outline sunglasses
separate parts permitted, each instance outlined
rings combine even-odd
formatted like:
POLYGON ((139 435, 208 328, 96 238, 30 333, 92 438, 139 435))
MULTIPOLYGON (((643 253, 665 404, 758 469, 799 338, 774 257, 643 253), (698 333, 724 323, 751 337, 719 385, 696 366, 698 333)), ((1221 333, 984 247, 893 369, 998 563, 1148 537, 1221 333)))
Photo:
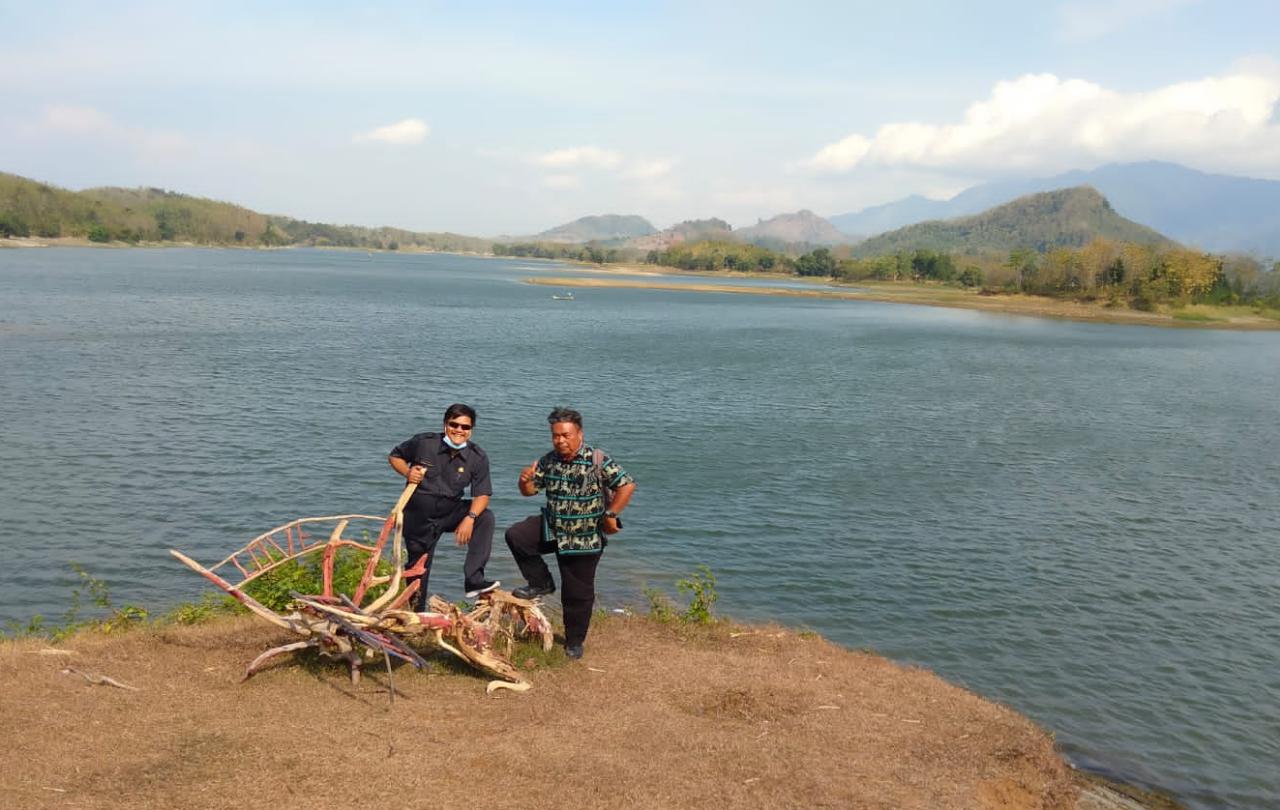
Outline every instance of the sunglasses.
POLYGON ((447 422, 447 427, 458 430, 469 431, 473 429, 473 425, 464 423, 454 422, 447 422))

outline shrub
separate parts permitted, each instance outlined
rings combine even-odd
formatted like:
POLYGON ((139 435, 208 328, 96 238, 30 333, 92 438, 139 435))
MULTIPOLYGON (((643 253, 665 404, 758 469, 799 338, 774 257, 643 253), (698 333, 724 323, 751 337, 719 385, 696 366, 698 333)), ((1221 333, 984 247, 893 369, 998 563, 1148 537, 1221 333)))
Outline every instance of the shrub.
POLYGON ((677 588, 681 593, 690 595, 690 603, 682 617, 685 622, 707 624, 713 622, 712 608, 719 597, 715 588, 716 580, 708 566, 702 565, 691 576, 677 581, 677 588))
MULTIPOLYGON (((278 611, 286 610, 292 601, 291 591, 304 594, 319 594, 323 592, 322 559, 318 553, 283 565, 260 577, 244 588, 245 592, 268 608, 278 611)), ((349 548, 342 548, 335 554, 333 584, 335 594, 353 594, 364 572, 369 553, 349 548)), ((391 574, 392 566, 388 561, 380 560, 375 570, 378 575, 391 574)), ((367 597, 372 598, 384 593, 386 584, 372 587, 367 597)))
POLYGON ((677 612, 678 608, 661 589, 647 587, 642 591, 649 601, 649 617, 661 622, 677 622, 691 624, 710 624, 716 621, 711 611, 719 597, 715 587, 716 579, 709 567, 702 565, 690 576, 676 581, 676 586, 679 592, 690 597, 689 603, 683 612, 677 612))
POLYGON ((30 235, 30 230, 28 225, 21 218, 11 214, 5 213, 0 213, 0 238, 15 236, 18 237, 26 237, 30 235))

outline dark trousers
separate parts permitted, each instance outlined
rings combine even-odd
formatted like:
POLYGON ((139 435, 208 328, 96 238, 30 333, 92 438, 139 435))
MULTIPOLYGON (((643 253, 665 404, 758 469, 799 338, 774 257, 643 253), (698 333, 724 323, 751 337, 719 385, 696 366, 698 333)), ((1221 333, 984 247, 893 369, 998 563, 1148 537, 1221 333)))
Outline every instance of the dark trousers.
MULTIPOLYGON (((471 509, 472 501, 468 499, 455 500, 415 495, 406 506, 404 513, 404 534, 407 553, 407 567, 411 568, 426 554, 426 569, 419 579, 422 584, 414 598, 414 609, 421 612, 426 608, 430 570, 436 546, 442 534, 454 531, 471 509)), ((484 580, 484 568, 490 556, 496 521, 493 511, 486 509, 475 520, 471 538, 468 544, 464 564, 464 589, 469 590, 482 584, 484 580)), ((407 586, 416 578, 406 578, 407 586)))
MULTIPOLYGON (((582 645, 587 635, 595 597, 594 584, 596 569, 602 554, 556 554, 561 580, 561 599, 563 607, 566 645, 582 645)), ((530 585, 543 587, 556 585, 542 555, 556 552, 555 543, 544 536, 542 517, 535 514, 507 528, 505 539, 519 568, 530 585)))

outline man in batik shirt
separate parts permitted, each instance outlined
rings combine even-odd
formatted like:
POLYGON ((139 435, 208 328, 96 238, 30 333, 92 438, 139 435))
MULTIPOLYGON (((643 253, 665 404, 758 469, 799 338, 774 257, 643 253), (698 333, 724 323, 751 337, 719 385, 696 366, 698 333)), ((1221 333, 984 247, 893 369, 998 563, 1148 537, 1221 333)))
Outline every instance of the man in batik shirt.
POLYGON ((530 599, 556 592, 556 585, 542 554, 555 553, 560 572, 565 631, 565 653, 572 659, 581 658, 594 603, 594 580, 597 566, 607 543, 606 536, 615 534, 623 528, 619 514, 625 509, 635 489, 634 481, 613 458, 584 442, 581 413, 567 408, 557 408, 548 416, 553 449, 520 473, 518 484, 521 495, 532 496, 545 490, 546 502, 540 515, 531 516, 511 526, 505 533, 507 543, 528 585, 514 590, 514 596, 530 599))

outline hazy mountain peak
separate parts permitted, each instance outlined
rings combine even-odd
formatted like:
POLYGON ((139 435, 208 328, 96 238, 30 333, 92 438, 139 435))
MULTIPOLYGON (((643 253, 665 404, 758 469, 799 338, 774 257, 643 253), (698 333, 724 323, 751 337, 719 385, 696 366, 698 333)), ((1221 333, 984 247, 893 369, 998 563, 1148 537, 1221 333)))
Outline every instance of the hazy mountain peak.
POLYGON ((1119 241, 1158 245, 1169 244, 1170 240, 1154 230, 1120 216, 1098 190, 1089 185, 1027 195, 973 216, 929 221, 908 226, 868 239, 855 248, 855 254, 866 256, 881 255, 904 250, 924 249, 962 253, 1005 252, 1018 248, 1046 250, 1056 247, 1079 247, 1097 238, 1109 238, 1119 241))
POLYGON ((1120 215, 1149 226, 1185 244, 1216 251, 1251 251, 1273 256, 1280 255, 1280 182, 1276 181, 1206 173, 1173 162, 1153 161, 1108 164, 1088 171, 1078 170, 1049 177, 991 182, 968 189, 947 200, 929 200, 914 196, 830 218, 835 225, 849 235, 871 235, 919 222, 974 214, 1027 194, 1087 184, 1100 191, 1120 215))
POLYGON ((605 214, 585 216, 571 222, 561 225, 538 234, 532 238, 538 241, 579 243, 625 239, 657 233, 657 229, 646 219, 638 215, 605 214))
POLYGON ((734 234, 737 239, 760 244, 809 244, 826 245, 849 241, 847 237, 829 221, 804 208, 794 213, 780 214, 769 219, 759 221, 756 225, 738 230, 734 234))
POLYGON ((726 221, 716 218, 685 220, 656 233, 635 238, 628 242, 627 246, 642 250, 662 250, 681 243, 708 240, 723 240, 731 238, 732 227, 726 221))

